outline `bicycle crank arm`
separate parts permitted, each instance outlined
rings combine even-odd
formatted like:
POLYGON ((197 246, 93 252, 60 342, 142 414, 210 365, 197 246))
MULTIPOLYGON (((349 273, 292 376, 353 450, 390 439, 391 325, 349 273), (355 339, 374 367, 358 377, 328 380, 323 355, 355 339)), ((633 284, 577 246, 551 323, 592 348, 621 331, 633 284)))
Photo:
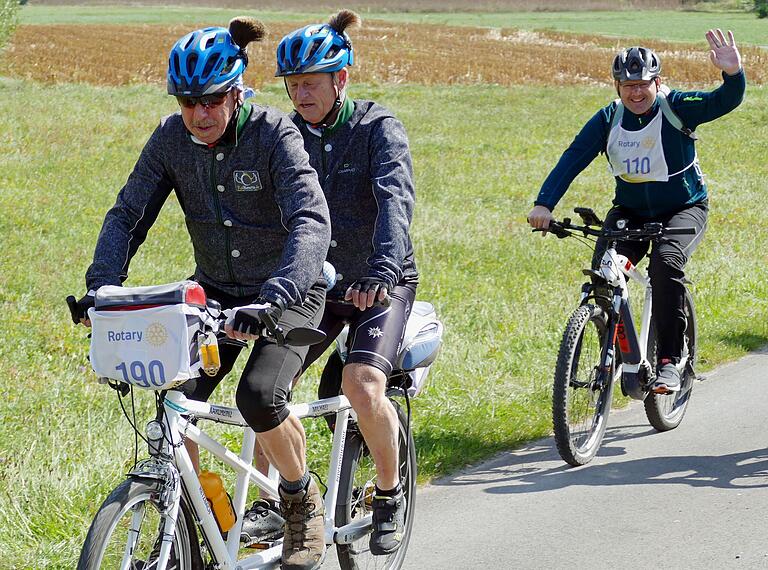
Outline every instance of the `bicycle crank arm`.
POLYGON ((344 526, 337 529, 334 538, 334 543, 339 544, 350 544, 360 539, 370 532, 372 525, 372 515, 369 514, 361 519, 344 526))

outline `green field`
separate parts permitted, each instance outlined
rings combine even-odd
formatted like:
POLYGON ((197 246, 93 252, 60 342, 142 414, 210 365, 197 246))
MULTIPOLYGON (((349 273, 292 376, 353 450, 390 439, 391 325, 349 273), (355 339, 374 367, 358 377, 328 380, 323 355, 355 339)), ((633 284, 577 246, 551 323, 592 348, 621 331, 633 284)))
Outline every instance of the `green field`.
MULTIPOLYGON (((544 177, 582 124, 615 94, 607 87, 427 87, 411 85, 355 86, 351 96, 374 99, 394 110, 409 130, 416 172, 417 200, 413 234, 422 281, 418 297, 434 302, 446 326, 445 346, 431 373, 429 389, 414 404, 414 427, 422 481, 550 432, 550 382, 563 325, 576 302, 590 252, 576 241, 531 235, 524 218, 544 177)), ((0 364, 5 376, 0 392, 0 568, 73 568, 90 520, 101 501, 133 463, 133 436, 112 391, 97 384, 88 368, 86 329, 72 326, 63 297, 84 292, 83 279, 102 220, 160 115, 175 111, 175 103, 158 86, 108 88, 79 85, 51 86, 0 79, 6 143, 0 158, 0 305, 0 330, 5 334, 0 364)), ((768 136, 768 90, 750 87, 744 104, 731 115, 700 128, 699 155, 711 189, 710 231, 689 265, 700 322, 702 371, 768 342, 768 266, 763 248, 768 236, 761 207, 768 175, 764 146, 768 136)), ((178 280, 191 273, 191 250, 178 204, 169 201, 131 267, 130 286, 178 280)), ((599 159, 580 176, 555 213, 561 217, 582 204, 603 212, 610 206, 612 183, 599 159)), ((320 423, 309 426, 312 465, 318 470, 328 437, 320 423)), ((289 109, 282 85, 272 84, 256 97, 259 102, 289 109)), ((320 372, 314 367, 302 383, 298 399, 312 397, 320 372)), ((151 401, 148 394, 137 394, 139 424, 143 424, 151 401)), ((234 379, 218 389, 218 400, 234 402, 234 379)))
MULTIPOLYGON (((758 20, 754 14, 742 12, 705 12, 642 10, 616 12, 526 12, 504 13, 401 13, 379 12, 363 13, 364 18, 417 23, 505 28, 544 29, 627 38, 654 38, 677 41, 702 42, 705 30, 715 27, 733 30, 739 42, 754 45, 768 45, 768 20, 758 20)), ((166 24, 207 22, 220 24, 239 14, 246 13, 256 16, 265 21, 324 21, 329 15, 325 12, 281 12, 240 9, 214 9, 198 7, 169 6, 145 8, 118 6, 109 7, 61 6, 56 7, 27 5, 20 11, 21 24, 86 23, 112 24, 145 23, 166 24)))

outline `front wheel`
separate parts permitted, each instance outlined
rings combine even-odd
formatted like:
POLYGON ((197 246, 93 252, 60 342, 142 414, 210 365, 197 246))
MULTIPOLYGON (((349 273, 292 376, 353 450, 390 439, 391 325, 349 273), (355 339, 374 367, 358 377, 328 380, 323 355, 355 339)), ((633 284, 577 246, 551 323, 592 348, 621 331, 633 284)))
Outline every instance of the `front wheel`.
MULTIPOLYGON (((405 520, 403 537, 399 549, 390 555, 382 556, 373 556, 369 549, 369 533, 351 544, 337 546, 338 561, 342 570, 390 569, 395 570, 401 568, 405 558, 414 518, 416 489, 416 457, 414 444, 406 415, 397 403, 391 400, 397 412, 398 423, 399 471, 405 499, 405 520)), ((371 514, 373 497, 375 493, 376 472, 374 464, 361 433, 357 427, 352 427, 348 431, 345 443, 340 476, 338 499, 335 516, 336 525, 340 527, 371 514)))
POLYGON ((611 363, 610 370, 604 371, 602 366, 603 352, 608 332, 608 320, 602 308, 592 305, 582 305, 573 313, 568 322, 560 346, 553 384, 553 420, 554 436, 558 451, 563 460, 574 466, 583 465, 591 461, 601 444, 607 425, 607 418, 610 411, 614 378, 615 362, 611 363))
MULTIPOLYGON (((160 512, 157 500, 161 490, 161 484, 154 480, 128 479, 122 483, 107 497, 94 518, 82 549, 77 570, 95 570, 111 568, 124 568, 130 570, 154 570, 160 543, 160 533, 164 524, 164 516, 160 512)), ((203 566, 191 511, 182 496, 170 556, 166 570, 202 570, 203 566)))
MULTIPOLYGON (((658 431, 668 431, 677 427, 682 421, 687 409, 692 393, 695 378, 694 369, 695 359, 697 355, 697 326, 695 309, 691 295, 686 291, 684 309, 687 323, 683 343, 683 357, 687 357, 686 365, 681 372, 681 385, 679 391, 666 394, 658 394, 650 392, 644 401, 645 411, 650 424, 658 431)), ((656 363, 656 340, 655 327, 652 320, 649 333, 647 353, 650 363, 656 363)))

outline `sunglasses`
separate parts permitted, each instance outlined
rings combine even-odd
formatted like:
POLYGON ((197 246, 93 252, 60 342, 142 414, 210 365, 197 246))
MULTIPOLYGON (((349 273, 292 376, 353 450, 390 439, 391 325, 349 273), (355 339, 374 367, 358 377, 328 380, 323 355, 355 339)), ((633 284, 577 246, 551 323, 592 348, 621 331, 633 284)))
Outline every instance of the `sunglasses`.
POLYGON ((229 92, 225 92, 198 97, 182 96, 176 96, 177 101, 181 107, 188 109, 192 109, 199 104, 203 106, 204 108, 209 109, 217 108, 223 104, 229 92))

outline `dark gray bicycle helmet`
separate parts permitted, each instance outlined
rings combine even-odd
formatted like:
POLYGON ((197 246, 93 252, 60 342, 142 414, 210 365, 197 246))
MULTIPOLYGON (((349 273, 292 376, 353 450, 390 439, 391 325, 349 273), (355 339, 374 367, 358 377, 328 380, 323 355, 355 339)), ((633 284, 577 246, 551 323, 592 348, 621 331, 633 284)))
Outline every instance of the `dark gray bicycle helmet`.
POLYGON ((613 61, 612 70, 613 78, 617 81, 623 81, 650 80, 660 75, 661 65, 661 61, 657 54, 648 48, 640 47, 632 47, 619 52, 615 57, 613 61))

